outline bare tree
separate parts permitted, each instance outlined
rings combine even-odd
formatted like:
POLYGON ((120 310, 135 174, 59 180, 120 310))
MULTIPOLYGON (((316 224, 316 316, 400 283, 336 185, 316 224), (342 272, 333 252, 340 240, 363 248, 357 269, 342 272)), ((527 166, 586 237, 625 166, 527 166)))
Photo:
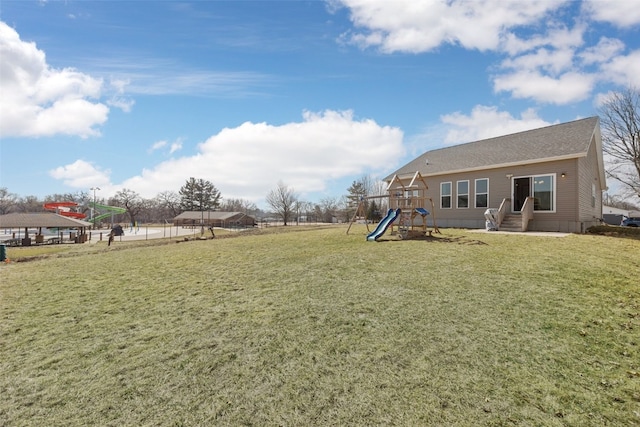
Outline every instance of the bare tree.
POLYGON ((231 198, 229 199, 225 199, 219 208, 223 211, 230 212, 242 212, 246 214, 254 214, 258 209, 256 204, 248 200, 231 198))
POLYGON ((338 202, 336 214, 341 217, 343 222, 349 222, 352 217, 353 211, 350 207, 350 199, 346 195, 342 195, 338 200, 338 202))
POLYGON ((19 198, 17 194, 12 193, 5 187, 0 187, 0 214, 4 215, 13 211, 16 210, 16 204, 19 198))
POLYGON ((612 165, 607 171, 607 175, 623 184, 625 192, 640 196, 640 91, 635 88, 629 88, 624 91, 610 94, 599 110, 601 121, 603 151, 610 156, 612 165))
POLYGON ((281 217, 285 226, 286 226, 294 214, 295 212, 298 197, 293 188, 289 187, 280 181, 275 189, 272 190, 267 194, 266 199, 267 204, 272 208, 277 215, 281 217))
POLYGON ((167 217, 173 218, 180 214, 181 210, 180 206, 181 202, 181 197, 177 192, 173 191, 163 191, 156 196, 156 202, 159 208, 164 211, 163 219, 167 217))
POLYGON ((388 185, 385 181, 379 180, 375 180, 372 186, 371 192, 370 195, 377 196, 381 196, 386 195, 388 194, 387 189, 388 185))
POLYGON ((123 190, 117 192, 114 197, 114 201, 116 201, 118 205, 126 209, 130 219, 131 224, 135 224, 137 216, 145 206, 145 202, 140 195, 136 192, 132 190, 124 188, 123 190))
POLYGON ((311 222, 313 210, 313 203, 306 201, 299 201, 297 204, 297 222, 311 222))
MULTIPOLYGON (((372 191, 370 195, 375 196, 388 196, 388 193, 387 189, 388 185, 385 181, 379 180, 375 180, 372 187, 372 191)), ((383 212, 388 209, 388 198, 384 197, 379 197, 381 198, 376 199, 377 206, 379 210, 383 212)))
POLYGON ((79 205, 87 203, 89 199, 89 193, 85 191, 79 191, 75 193, 56 193, 45 196, 44 201, 45 203, 52 202, 61 202, 66 201, 78 203, 79 205))
POLYGON ((321 199, 320 203, 317 208, 319 216, 320 216, 323 222, 331 223, 338 215, 339 204, 339 200, 335 197, 326 197, 321 199))
POLYGON ((608 206, 629 211, 636 210, 640 210, 640 205, 635 204, 630 202, 629 199, 622 197, 619 195, 611 195, 605 192, 603 203, 608 206))
POLYGON ((44 211, 43 204, 42 200, 36 196, 30 195, 28 196, 20 197, 16 202, 15 209, 16 207, 16 211, 27 213, 28 212, 40 212, 44 211))

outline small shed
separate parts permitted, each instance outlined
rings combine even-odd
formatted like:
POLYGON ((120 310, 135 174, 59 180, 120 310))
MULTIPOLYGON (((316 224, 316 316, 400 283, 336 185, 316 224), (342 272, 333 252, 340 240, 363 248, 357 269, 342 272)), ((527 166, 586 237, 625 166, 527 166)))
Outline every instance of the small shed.
POLYGON ((186 211, 175 217, 173 221, 175 226, 188 227, 217 227, 224 228, 247 227, 253 227, 256 223, 255 218, 242 212, 203 211, 186 211))
MULTIPOLYGON (((11 234, 7 240, 11 244, 19 244, 25 246, 31 245, 32 240, 29 234, 30 230, 36 229, 35 236, 35 243, 45 243, 45 236, 42 229, 59 229, 76 230, 70 233, 70 238, 77 243, 84 243, 87 239, 86 229, 93 225, 89 222, 64 216, 53 213, 11 213, 0 216, 0 229, 9 230, 16 229, 20 230, 24 229, 24 233, 21 237, 17 239, 11 234)), ((53 236, 50 235, 46 237, 48 243, 61 240, 57 233, 53 236)))

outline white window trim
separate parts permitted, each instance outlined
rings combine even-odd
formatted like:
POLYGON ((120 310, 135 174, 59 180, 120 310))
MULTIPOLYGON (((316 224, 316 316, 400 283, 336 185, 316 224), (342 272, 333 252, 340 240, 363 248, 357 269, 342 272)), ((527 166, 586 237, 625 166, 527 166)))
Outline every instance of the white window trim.
POLYGON ((474 179, 474 207, 478 209, 477 202, 477 196, 480 195, 486 194, 487 205, 479 208, 488 208, 489 206, 489 178, 482 178, 478 179, 474 179), (486 193, 478 193, 477 190, 477 185, 478 181, 486 181, 487 186, 487 190, 486 193))
MULTIPOLYGON (((539 177, 552 176, 553 178, 552 192, 552 196, 553 210, 535 210, 534 208, 534 213, 542 214, 547 213, 556 213, 557 207, 556 201, 557 197, 557 173, 547 173, 545 174, 540 174, 532 175, 531 177, 535 182, 535 178, 539 177)), ((532 182, 531 195, 534 196, 535 194, 535 183, 532 182)))
POLYGON ((453 207, 453 188, 452 181, 448 181, 446 182, 441 182, 440 185, 440 208, 443 209, 452 209, 453 207), (443 207, 442 200, 443 195, 444 196, 448 196, 450 199, 450 206, 448 207, 443 207), (450 191, 448 195, 446 195, 442 193, 444 184, 449 184, 450 188, 450 191))
MULTIPOLYGON (((557 186, 558 182, 556 173, 541 173, 543 174, 529 175, 525 175, 515 176, 511 178, 511 193, 513 196, 514 190, 515 180, 519 178, 530 178, 531 180, 530 196, 533 197, 534 195, 534 186, 533 182, 537 177, 552 176, 553 178, 553 189, 552 187, 553 195, 552 201, 553 205, 553 210, 534 210, 534 213, 541 214, 551 214, 556 213, 557 207, 557 186)), ((515 212, 513 202, 511 208, 512 213, 515 212)))
POLYGON ((458 180, 460 181, 456 181, 456 209, 469 209, 470 205, 470 189, 469 180, 458 180), (467 206, 465 207, 460 207, 459 204, 459 197, 462 195, 466 195, 467 197, 467 206), (460 193, 458 192, 459 188, 459 184, 463 182, 467 182, 467 193, 460 193))

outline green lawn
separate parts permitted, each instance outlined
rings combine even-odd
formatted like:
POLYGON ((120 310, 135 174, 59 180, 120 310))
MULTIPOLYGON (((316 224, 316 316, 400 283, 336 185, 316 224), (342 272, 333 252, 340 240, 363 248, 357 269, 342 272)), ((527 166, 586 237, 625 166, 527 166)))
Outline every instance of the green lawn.
MULTIPOLYGON (((220 426, 433 425, 640 426, 640 239, 575 234, 562 238, 477 233, 449 229, 429 240, 366 242, 364 226, 354 226, 348 236, 343 226, 314 229, 274 228, 231 238, 177 243, 130 243, 79 245, 29 261, 0 264, 0 425, 70 426, 213 425, 220 426)), ((9 249, 9 258, 16 259, 17 249, 9 249)))

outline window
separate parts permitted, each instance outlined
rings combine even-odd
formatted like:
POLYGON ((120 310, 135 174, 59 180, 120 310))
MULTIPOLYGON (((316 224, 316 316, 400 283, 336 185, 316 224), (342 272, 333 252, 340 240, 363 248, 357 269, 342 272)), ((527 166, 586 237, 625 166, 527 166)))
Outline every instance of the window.
POLYGON ((542 175, 533 177, 533 186, 534 208, 535 211, 555 211, 555 206, 554 175, 542 175))
POLYGON ((475 208, 488 208, 488 187, 489 183, 487 178, 483 179, 479 179, 475 180, 475 208))
POLYGON ((457 181, 457 208, 469 208, 469 181, 465 180, 466 181, 457 181))
POLYGON ((594 182, 592 185, 592 189, 591 206, 594 207, 595 207, 596 203, 596 185, 594 182))
POLYGON ((450 182, 444 182, 440 184, 441 202, 441 208, 444 209, 448 209, 452 207, 451 203, 452 191, 452 183, 450 182))

